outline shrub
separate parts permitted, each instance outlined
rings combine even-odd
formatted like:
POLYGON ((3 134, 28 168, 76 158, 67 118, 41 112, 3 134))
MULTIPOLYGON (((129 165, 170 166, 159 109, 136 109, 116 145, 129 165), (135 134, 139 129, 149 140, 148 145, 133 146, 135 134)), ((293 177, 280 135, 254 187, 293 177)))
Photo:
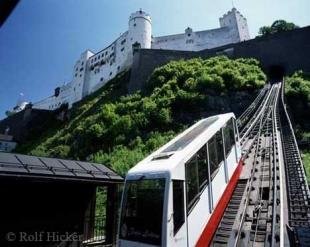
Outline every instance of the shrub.
POLYGON ((87 97, 73 107, 70 121, 64 123, 61 127, 48 132, 39 139, 24 145, 21 149, 28 153, 37 155, 88 160, 104 164, 113 168, 118 172, 122 174, 148 154, 165 143, 188 125, 201 117, 201 113, 207 111, 207 101, 209 94, 224 95, 231 91, 261 88, 266 78, 260 68, 257 59, 239 59, 233 60, 223 56, 206 59, 197 58, 188 60, 173 61, 154 70, 147 84, 147 89, 127 96, 124 89, 128 75, 116 78, 106 84, 102 89, 87 97))

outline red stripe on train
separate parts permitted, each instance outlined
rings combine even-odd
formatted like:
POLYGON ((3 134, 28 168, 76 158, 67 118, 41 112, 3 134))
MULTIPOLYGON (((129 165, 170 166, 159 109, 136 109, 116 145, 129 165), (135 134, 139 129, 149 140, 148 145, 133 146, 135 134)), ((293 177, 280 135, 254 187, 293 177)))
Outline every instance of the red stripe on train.
POLYGON ((238 181, 243 165, 243 160, 240 160, 237 167, 228 184, 222 196, 212 214, 207 224, 202 233, 202 234, 196 244, 196 247, 204 247, 209 246, 215 233, 222 217, 228 204, 234 190, 238 181))

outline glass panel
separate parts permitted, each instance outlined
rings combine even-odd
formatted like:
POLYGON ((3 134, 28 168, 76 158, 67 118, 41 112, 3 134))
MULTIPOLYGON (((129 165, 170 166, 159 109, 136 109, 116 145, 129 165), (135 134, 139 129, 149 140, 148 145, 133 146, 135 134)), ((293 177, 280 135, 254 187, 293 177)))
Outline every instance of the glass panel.
POLYGON ((235 137, 235 141, 237 142, 238 141, 238 137, 237 124, 235 119, 233 118, 234 129, 235 137))
POLYGON ((204 120, 200 123, 194 128, 182 137, 162 151, 163 153, 168 152, 173 152, 181 150, 187 145, 190 143, 197 137, 206 130, 209 126, 215 122, 218 118, 216 115, 215 117, 211 117, 204 120))
POLYGON ((218 168, 218 161, 216 145, 216 136, 214 136, 209 140, 208 145, 209 157, 209 161, 211 177, 213 178, 218 168))
POLYGON ((210 139, 208 143, 209 159, 210 169, 211 179, 213 179, 217 172, 219 168, 219 166, 224 159, 223 144, 222 135, 222 131, 220 130, 210 139))
POLYGON ((161 245, 162 224, 164 195, 165 187, 165 179, 151 179, 147 180, 131 181, 127 181, 125 186, 124 203, 123 201, 120 228, 120 238, 133 241, 146 243, 156 245, 161 245))
POLYGON ((201 191, 208 183, 208 172, 207 155, 207 149, 205 145, 198 151, 197 156, 198 167, 199 185, 201 191))
POLYGON ((224 160, 224 156, 223 143, 222 131, 221 130, 216 133, 216 147, 217 151, 218 163, 219 164, 224 160))
POLYGON ((177 232, 181 227, 184 223, 185 219, 184 212, 184 181, 178 180, 173 180, 173 209, 174 229, 174 234, 178 233, 177 232))
POLYGON ((232 119, 230 119, 227 123, 225 127, 224 128, 224 133, 225 145, 225 149, 226 157, 227 157, 231 150, 233 145, 234 145, 235 141, 234 133, 234 129, 232 119))
POLYGON ((197 159, 196 154, 186 165, 186 173, 187 193, 187 204, 188 210, 189 212, 190 208, 199 192, 198 176, 198 172, 197 159))

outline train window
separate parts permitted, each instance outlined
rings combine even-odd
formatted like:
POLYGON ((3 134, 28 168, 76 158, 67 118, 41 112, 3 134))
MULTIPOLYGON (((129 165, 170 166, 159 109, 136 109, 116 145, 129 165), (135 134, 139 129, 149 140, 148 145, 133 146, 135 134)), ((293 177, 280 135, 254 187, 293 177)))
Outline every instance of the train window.
POLYGON ((207 154, 207 147, 204 145, 197 153, 198 171, 198 173, 199 185, 200 190, 201 192, 208 183, 208 173, 207 154))
POLYGON ((190 210, 199 196, 199 192, 201 192, 209 182, 208 177, 208 173, 207 152, 207 148, 205 144, 191 159, 185 166, 186 167, 187 199, 187 207, 188 213, 190 210))
POLYGON ((213 179, 215 176, 218 170, 220 164, 224 159, 223 145, 222 136, 221 130, 220 130, 209 140, 208 144, 209 158, 210 170, 211 178, 213 179))
POLYGON ((209 140, 208 145, 209 157, 210 173, 212 178, 214 177, 218 168, 218 163, 216 147, 216 137, 214 136, 209 140))
POLYGON ((186 179, 187 187, 186 185, 187 191, 187 206, 188 212, 189 212, 194 203, 197 198, 197 196, 199 193, 198 173, 197 156, 195 155, 186 165, 186 179))
POLYGON ((215 136, 216 136, 217 153, 218 158, 218 162, 219 164, 224 160, 224 156, 223 141, 222 130, 221 130, 217 132, 215 136))
POLYGON ((185 219, 184 212, 184 182, 181 180, 173 180, 173 210, 174 230, 174 235, 175 235, 184 223, 185 219))
POLYGON ((224 133, 225 147, 225 151, 226 157, 227 157, 231 150, 233 145, 235 144, 234 130, 233 123, 232 119, 230 119, 227 123, 225 127, 224 128, 224 133))
POLYGON ((161 245, 162 222, 165 185, 165 179, 144 179, 140 180, 126 181, 120 224, 120 238, 122 239, 146 243, 153 245, 161 245))
POLYGON ((238 133, 236 120, 233 118, 234 130, 235 136, 235 140, 237 143, 238 139, 238 133))
POLYGON ((210 126, 216 121, 218 120, 218 116, 214 116, 207 119, 203 120, 196 126, 183 136, 165 149, 163 152, 173 152, 182 150, 184 148, 202 133, 210 126))

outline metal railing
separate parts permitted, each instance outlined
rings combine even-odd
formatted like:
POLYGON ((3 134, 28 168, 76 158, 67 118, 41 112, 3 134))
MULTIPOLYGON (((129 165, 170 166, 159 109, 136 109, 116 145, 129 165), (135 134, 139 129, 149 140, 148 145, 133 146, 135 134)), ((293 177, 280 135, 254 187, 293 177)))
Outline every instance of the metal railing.
POLYGON ((106 240, 106 216, 104 215, 99 215, 101 216, 96 216, 92 218, 87 218, 85 221, 85 227, 83 241, 83 246, 93 246, 101 244, 104 244, 106 240))

